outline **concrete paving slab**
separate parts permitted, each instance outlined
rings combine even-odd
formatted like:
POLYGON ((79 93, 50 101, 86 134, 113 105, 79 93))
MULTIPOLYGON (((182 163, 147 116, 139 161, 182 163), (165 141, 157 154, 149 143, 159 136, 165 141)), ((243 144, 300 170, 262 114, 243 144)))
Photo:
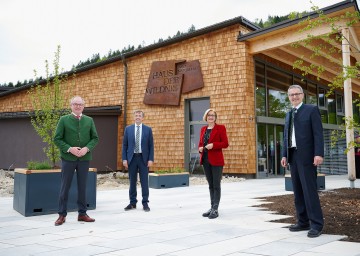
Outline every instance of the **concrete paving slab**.
MULTIPOLYGON (((247 180, 240 182, 222 184, 222 196, 219 212, 219 218, 211 220, 201 216, 209 207, 208 187, 204 185, 191 185, 187 187, 163 189, 150 189, 150 212, 144 212, 138 203, 138 209, 125 212, 123 208, 128 204, 128 190, 106 190, 97 192, 97 209, 88 211, 89 215, 97 220, 93 223, 77 222, 77 213, 70 212, 63 226, 54 227, 57 214, 25 217, 13 210, 12 197, 0 197, 0 255, 36 255, 43 256, 68 255, 72 256, 101 255, 155 255, 178 256, 191 255, 272 256, 292 255, 301 256, 305 255, 309 256, 334 255, 354 256, 360 254, 360 243, 339 241, 345 237, 325 234, 313 239, 307 238, 306 232, 289 232, 287 227, 290 223, 274 223, 269 221, 286 217, 254 206, 264 203, 258 197, 288 194, 292 193, 285 190, 284 178, 247 180)), ((326 189, 349 187, 350 183, 345 175, 326 177, 326 189)), ((360 187, 357 180, 355 186, 360 187)))

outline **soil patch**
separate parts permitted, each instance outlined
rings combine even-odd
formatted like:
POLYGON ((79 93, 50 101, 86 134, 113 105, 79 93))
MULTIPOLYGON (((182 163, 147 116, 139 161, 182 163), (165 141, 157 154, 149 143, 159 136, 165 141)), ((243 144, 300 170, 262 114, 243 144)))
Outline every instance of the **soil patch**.
MULTIPOLYGON (((348 236, 342 241, 360 242, 360 188, 342 188, 338 189, 319 192, 319 195, 325 221, 323 232, 325 234, 344 235, 348 236)), ((295 216, 294 199, 293 193, 288 195, 265 197, 260 197, 268 203, 255 206, 266 208, 279 214, 286 215, 295 216)), ((293 217, 272 221, 279 223, 296 223, 296 218, 294 217, 293 217)))

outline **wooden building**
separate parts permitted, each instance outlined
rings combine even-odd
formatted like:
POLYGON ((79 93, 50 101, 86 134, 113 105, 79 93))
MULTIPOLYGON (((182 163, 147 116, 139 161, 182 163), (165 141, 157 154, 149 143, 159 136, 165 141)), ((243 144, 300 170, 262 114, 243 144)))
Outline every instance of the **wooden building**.
MULTIPOLYGON (((144 123, 153 128, 155 144, 155 163, 151 170, 183 167, 192 172, 198 165, 197 145, 204 111, 210 107, 218 112, 218 123, 226 124, 230 147, 224 150, 225 160, 224 173, 253 177, 263 177, 285 174, 280 164, 280 152, 283 134, 284 117, 287 109, 274 108, 277 102, 286 103, 288 85, 299 84, 303 86, 307 103, 318 104, 322 114, 326 139, 329 144, 329 135, 332 130, 339 129, 344 112, 344 94, 340 91, 329 97, 325 96, 329 79, 337 73, 342 64, 324 63, 326 71, 320 81, 311 76, 303 77, 300 72, 292 68, 292 64, 299 56, 309 54, 309 49, 291 47, 292 43, 306 37, 306 33, 299 33, 299 19, 285 21, 263 30, 241 16, 184 35, 139 49, 77 70, 75 78, 70 78, 64 93, 70 97, 74 95, 81 95, 86 101, 85 113, 94 117, 100 137, 100 144, 95 150, 92 165, 101 171, 122 169, 121 151, 122 139, 125 126, 133 123, 133 110, 142 109, 145 113, 144 123), (170 75, 172 82, 182 71, 181 82, 191 84, 191 68, 193 62, 200 63, 196 70, 201 73, 202 84, 194 89, 177 92, 178 88, 165 86, 154 89, 149 87, 154 76, 153 64, 160 64, 156 74, 161 76, 170 75), (177 100, 169 102, 166 97, 154 104, 144 101, 145 96, 156 97, 162 93, 174 96, 177 100), (160 69, 164 63, 166 69, 160 69)), ((32 84, 0 93, 0 168, 23 167, 30 160, 44 160, 45 156, 42 152, 42 143, 31 126, 27 112, 31 107, 27 91, 32 84)), ((331 173, 345 173, 347 168, 346 157, 343 153, 345 144, 340 142, 335 151, 328 147, 322 172, 331 173)), ((355 1, 348 0, 322 9, 323 13, 330 16, 339 16, 348 12, 359 11, 355 1)), ((354 26, 350 31, 349 39, 358 50, 360 30, 354 26)), ((357 96, 360 91, 360 81, 355 78, 352 82, 353 96, 357 96)), ((352 61, 358 60, 358 51, 352 50, 350 56, 352 61)), ((325 25, 315 31, 320 34, 330 32, 325 25)), ((358 108, 354 108, 354 116, 359 115, 358 108)), ((318 14, 314 13, 309 16, 315 20, 318 14)))

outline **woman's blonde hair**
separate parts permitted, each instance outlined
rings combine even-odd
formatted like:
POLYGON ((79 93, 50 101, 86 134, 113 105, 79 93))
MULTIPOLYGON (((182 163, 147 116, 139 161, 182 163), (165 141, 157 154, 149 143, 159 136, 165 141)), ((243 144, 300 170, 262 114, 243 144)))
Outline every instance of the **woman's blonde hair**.
POLYGON ((210 108, 211 109, 207 109, 204 114, 203 117, 203 121, 207 122, 205 121, 207 121, 207 116, 210 111, 214 112, 215 116, 215 122, 217 119, 217 114, 215 110, 210 108))

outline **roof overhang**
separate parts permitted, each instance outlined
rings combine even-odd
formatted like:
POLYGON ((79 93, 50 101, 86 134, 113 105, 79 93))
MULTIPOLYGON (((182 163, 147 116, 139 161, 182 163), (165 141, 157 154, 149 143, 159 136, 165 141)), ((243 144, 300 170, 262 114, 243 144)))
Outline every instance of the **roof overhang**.
MULTIPOLYGON (((312 20, 317 20, 319 16, 318 12, 313 12, 305 17, 281 22, 270 27, 245 34, 238 37, 238 42, 247 42, 250 55, 262 54, 292 66, 296 60, 302 58, 305 63, 313 63, 318 64, 324 67, 325 71, 321 74, 320 78, 329 81, 342 71, 343 65, 341 51, 342 47, 341 43, 331 44, 321 39, 316 39, 306 46, 294 47, 293 44, 307 38, 309 33, 314 36, 318 36, 325 35, 332 32, 331 27, 327 24, 319 26, 310 31, 300 32, 304 24, 300 22, 308 18, 312 20), (313 46, 320 45, 334 46, 338 51, 331 54, 330 60, 323 57, 319 57, 311 58, 312 50, 313 46)), ((339 17, 349 12, 358 12, 359 10, 355 0, 347 0, 322 9, 323 14, 329 17, 339 17)), ((350 61, 353 66, 360 58, 359 50, 360 48, 360 26, 354 26, 349 28, 350 34, 349 40, 350 42, 350 61)), ((360 79, 352 79, 352 88, 356 93, 360 93, 360 79)), ((336 27, 342 28, 346 27, 346 21, 336 21, 336 27)), ((334 33, 332 37, 337 36, 334 33)))

